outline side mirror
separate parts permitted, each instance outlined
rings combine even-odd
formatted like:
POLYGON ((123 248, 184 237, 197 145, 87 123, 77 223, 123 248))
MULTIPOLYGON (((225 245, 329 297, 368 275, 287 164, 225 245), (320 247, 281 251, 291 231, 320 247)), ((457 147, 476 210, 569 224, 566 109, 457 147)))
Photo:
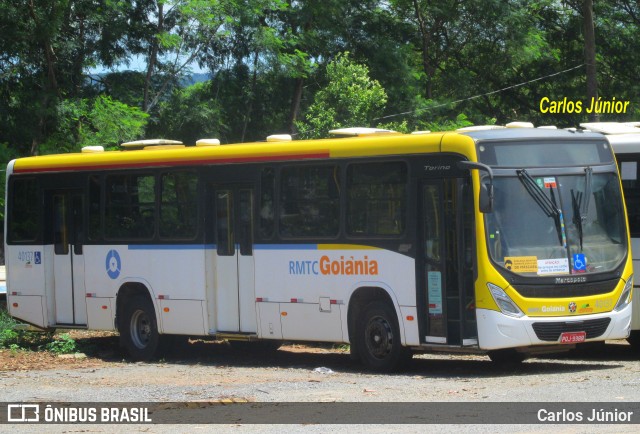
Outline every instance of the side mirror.
POLYGON ((493 173, 491 167, 482 163, 469 161, 461 161, 457 163, 458 168, 465 170, 471 170, 475 169, 487 172, 489 179, 489 183, 487 184, 481 182, 478 202, 479 200, 479 208, 482 213, 493 213, 493 200, 494 196, 493 191, 493 173))
POLYGON ((479 208, 480 212, 485 213, 492 213, 493 209, 493 184, 487 184, 481 183, 480 187, 479 198, 479 208))

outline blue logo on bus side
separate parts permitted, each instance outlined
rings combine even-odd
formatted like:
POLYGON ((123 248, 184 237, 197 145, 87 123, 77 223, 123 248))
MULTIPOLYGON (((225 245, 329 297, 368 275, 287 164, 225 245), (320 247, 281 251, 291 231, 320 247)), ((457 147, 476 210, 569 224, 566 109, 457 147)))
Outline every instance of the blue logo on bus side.
POLYGON ((121 260, 119 255, 116 250, 110 250, 106 257, 106 269, 108 276, 112 279, 116 279, 120 275, 121 265, 121 260))

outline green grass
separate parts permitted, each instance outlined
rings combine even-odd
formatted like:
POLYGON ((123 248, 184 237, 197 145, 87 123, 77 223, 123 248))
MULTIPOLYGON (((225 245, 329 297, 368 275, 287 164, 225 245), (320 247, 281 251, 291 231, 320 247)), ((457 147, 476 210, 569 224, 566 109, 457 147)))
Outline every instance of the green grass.
POLYGON ((38 332, 25 330, 25 326, 14 319, 4 310, 0 310, 0 349, 5 348, 14 351, 26 350, 37 351, 46 350, 58 354, 72 353, 77 351, 77 346, 75 340, 67 333, 55 336, 52 332, 38 332))

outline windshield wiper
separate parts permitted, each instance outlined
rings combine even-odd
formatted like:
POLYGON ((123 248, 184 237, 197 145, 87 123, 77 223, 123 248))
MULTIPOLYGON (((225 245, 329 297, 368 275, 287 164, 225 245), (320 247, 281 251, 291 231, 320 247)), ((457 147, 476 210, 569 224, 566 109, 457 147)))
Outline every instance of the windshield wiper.
POLYGON ((577 229, 579 237, 580 245, 580 250, 583 250, 583 217, 580 210, 583 197, 583 193, 579 191, 574 194, 574 190, 572 188, 571 192, 573 213, 573 222, 577 229))
POLYGON ((516 172, 520 180, 529 194, 548 217, 553 217, 559 241, 562 246, 566 248, 566 239, 564 234, 563 225, 564 225, 562 213, 558 207, 555 199, 555 195, 553 191, 553 187, 550 187, 551 198, 548 197, 542 189, 528 173, 525 169, 518 169, 516 172))
POLYGON ((591 167, 585 167, 585 202, 584 207, 581 213, 586 217, 588 211, 591 193, 592 181, 592 173, 593 171, 591 167))
POLYGON ((572 200, 572 206, 574 215, 573 222, 578 231, 580 243, 580 249, 583 250, 583 224, 587 217, 591 193, 592 173, 592 167, 585 167, 585 192, 583 193, 579 191, 574 194, 574 190, 571 190, 572 200), (582 202, 584 198, 584 207, 582 202))

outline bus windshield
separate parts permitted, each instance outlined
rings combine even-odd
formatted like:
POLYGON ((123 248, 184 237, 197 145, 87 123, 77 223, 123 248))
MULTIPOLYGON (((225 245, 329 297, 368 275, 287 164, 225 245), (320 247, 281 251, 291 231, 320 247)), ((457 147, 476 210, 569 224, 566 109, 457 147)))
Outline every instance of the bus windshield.
POLYGON ((515 273, 528 276, 562 275, 605 272, 615 269, 625 257, 626 248, 625 225, 619 184, 615 173, 594 173, 588 166, 583 174, 556 176, 537 176, 524 169, 516 170, 516 176, 503 176, 494 178, 494 211, 485 215, 486 228, 490 254, 495 263, 515 273))

